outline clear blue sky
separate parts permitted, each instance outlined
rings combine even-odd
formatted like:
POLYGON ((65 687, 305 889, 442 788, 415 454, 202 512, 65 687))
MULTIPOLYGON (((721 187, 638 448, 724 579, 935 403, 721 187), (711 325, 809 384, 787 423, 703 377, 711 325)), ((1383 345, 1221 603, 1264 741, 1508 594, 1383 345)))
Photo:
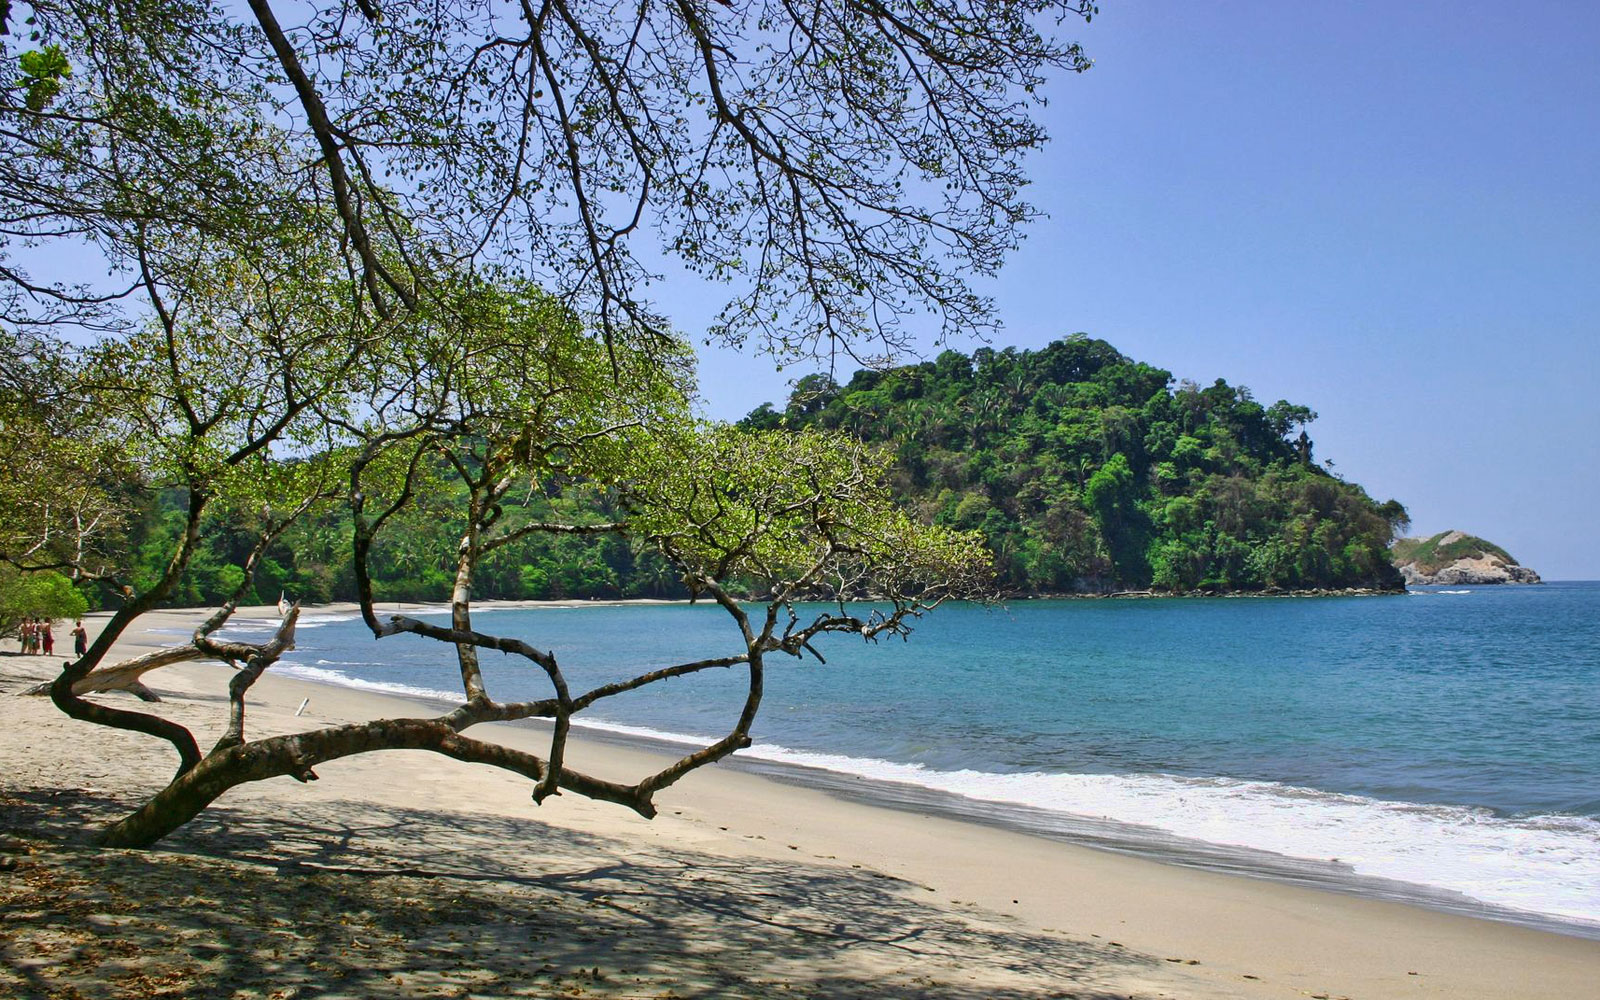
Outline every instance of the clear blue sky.
MULTIPOLYGON (((1097 61, 1090 73, 1057 80, 1044 113, 1054 141, 1031 162, 1032 200, 1049 213, 992 287, 1005 327, 994 346, 1036 347, 1080 329, 1181 378, 1248 385, 1265 402, 1284 398, 1316 409, 1316 454, 1378 498, 1404 501, 1420 535, 1455 527, 1492 539, 1550 579, 1600 579, 1600 392, 1600 4, 1584 2, 1206 3, 1105 1, 1091 26, 1067 25, 1097 61)), ((765 400, 781 401, 803 366, 778 374, 769 358, 702 347, 701 386, 709 415, 734 419, 765 400)), ((691 336, 711 313, 716 293, 677 284, 660 305, 691 336)))

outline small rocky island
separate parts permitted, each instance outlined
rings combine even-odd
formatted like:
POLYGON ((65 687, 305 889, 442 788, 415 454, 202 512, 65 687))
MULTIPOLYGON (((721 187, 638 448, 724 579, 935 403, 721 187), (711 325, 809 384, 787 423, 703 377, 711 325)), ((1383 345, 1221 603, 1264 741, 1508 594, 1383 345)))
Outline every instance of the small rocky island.
POLYGON ((1480 585, 1514 583, 1536 584, 1542 581, 1534 570, 1518 564, 1514 557, 1500 547, 1483 539, 1450 529, 1425 539, 1405 538, 1396 540, 1391 549, 1391 559, 1408 586, 1446 585, 1480 585))

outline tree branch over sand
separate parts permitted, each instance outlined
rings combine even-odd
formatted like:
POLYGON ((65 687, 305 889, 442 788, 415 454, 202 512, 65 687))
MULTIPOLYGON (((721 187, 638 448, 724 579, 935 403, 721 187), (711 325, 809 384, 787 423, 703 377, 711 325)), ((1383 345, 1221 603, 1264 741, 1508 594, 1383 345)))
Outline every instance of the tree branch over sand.
MULTIPOLYGON (((150 844, 237 783, 285 773, 308 781, 321 761, 400 744, 511 769, 529 778, 536 801, 566 791, 616 801, 648 815, 657 791, 748 744, 770 658, 815 655, 825 633, 904 637, 917 617, 944 600, 985 594, 986 560, 973 538, 916 524, 888 501, 884 460, 841 436, 741 434, 690 420, 690 356, 644 296, 656 252, 731 288, 707 341, 757 344, 786 360, 811 354, 883 357, 906 345, 908 314, 944 333, 983 331, 993 317, 968 278, 996 271, 1034 210, 1022 199, 1024 157, 1046 140, 1034 115, 1047 74, 1089 67, 1078 45, 1052 37, 1053 21, 1095 13, 1087 0, 636 3, 365 0, 222 6, 161 0, 111 12, 95 0, 18 0, 5 23, 27 24, 35 50, 0 61, 0 297, 0 381, 27 387, 25 406, 0 400, 0 456, 47 440, 60 495, 30 483, 0 486, 0 559, 28 573, 51 567, 109 595, 117 609, 93 645, 50 685, 51 700, 72 718, 164 739, 179 758, 173 783, 107 836, 107 843, 150 844), (251 740, 246 723, 250 688, 291 644, 293 616, 264 644, 230 638, 231 600, 174 657, 205 656, 234 665, 225 736, 207 753, 183 725, 94 696, 117 688, 139 692, 155 661, 111 664, 108 651, 141 615, 175 599, 195 572, 200 539, 225 530, 261 544, 304 512, 347 512, 350 574, 375 639, 406 633, 434 641, 459 673, 463 704, 443 717, 251 740), (585 534, 623 537, 728 614, 730 646, 584 692, 571 689, 557 651, 481 629, 472 617, 473 584, 488 559, 526 538, 585 534), (632 785, 596 780, 566 760, 572 718, 609 698, 711 669, 744 672, 748 696, 723 737, 632 785), (377 615, 372 556, 419 517, 451 526, 454 550, 414 554, 449 578, 449 624, 377 615), (94 248, 111 267, 107 289, 38 277, 10 251, 48 244, 94 248), (549 718, 549 750, 540 758, 508 754, 463 734, 481 722, 549 718), (478 664, 484 649, 518 657, 550 686, 546 698, 497 701, 478 664), (127 533, 156 495, 180 512, 159 568, 127 533), (616 515, 563 522, 537 499, 593 497, 616 515)), ((258 560, 240 557, 229 578, 246 595, 258 560)))
POLYGON ((342 337, 284 325, 261 327, 247 304, 276 289, 230 283, 192 287, 140 337, 85 362, 79 376, 85 394, 96 387, 102 415, 118 424, 163 430, 142 463, 150 488, 184 490, 190 508, 165 572, 147 590, 131 590, 95 644, 47 687, 56 704, 73 718, 164 738, 179 757, 172 782, 100 837, 108 846, 149 846, 239 784, 283 775, 310 782, 325 762, 382 749, 419 749, 529 778, 535 802, 566 792, 625 805, 647 818, 655 813, 654 797, 683 776, 749 745, 772 655, 799 659, 824 633, 846 633, 865 641, 908 634, 916 618, 948 599, 985 596, 988 559, 974 537, 916 523, 893 505, 886 486, 888 459, 841 435, 743 431, 697 423, 687 415, 686 356, 655 342, 648 353, 592 339, 572 312, 538 289, 492 286, 462 278, 446 310, 412 313, 405 323, 347 317, 342 337), (434 641, 460 674, 461 705, 439 717, 394 719, 253 739, 247 729, 251 687, 292 647, 300 608, 291 606, 267 642, 243 642, 225 630, 265 550, 294 519, 332 503, 347 508, 351 525, 350 558, 364 620, 377 641, 404 634, 434 641), (615 533, 660 553, 694 592, 728 613, 730 647, 693 661, 647 669, 586 691, 571 689, 558 651, 477 627, 472 616, 473 575, 504 539, 538 533, 615 533), (726 734, 654 773, 624 783, 587 774, 568 757, 572 719, 611 698, 710 670, 740 670, 747 693, 726 734), (180 646, 121 663, 105 663, 112 639, 172 590, 200 536, 219 517, 257 533, 236 593, 180 646), (419 517, 448 524, 457 542, 430 557, 453 568, 448 623, 378 613, 369 561, 374 545, 419 517), (88 699, 93 692, 145 690, 140 678, 165 664, 202 657, 233 665, 222 736, 204 752, 189 729, 161 716, 88 699), (549 696, 525 701, 496 700, 478 664, 483 649, 518 657, 546 680, 549 696), (475 725, 532 718, 551 720, 548 751, 535 756, 467 735, 475 725), (553 523, 530 501, 563 494, 599 496, 626 516, 592 523, 553 523), (209 352, 192 337, 225 329, 229 351, 209 352), (253 382, 254 392, 194 391, 253 382), (190 309, 208 318, 203 328, 191 326, 190 309))

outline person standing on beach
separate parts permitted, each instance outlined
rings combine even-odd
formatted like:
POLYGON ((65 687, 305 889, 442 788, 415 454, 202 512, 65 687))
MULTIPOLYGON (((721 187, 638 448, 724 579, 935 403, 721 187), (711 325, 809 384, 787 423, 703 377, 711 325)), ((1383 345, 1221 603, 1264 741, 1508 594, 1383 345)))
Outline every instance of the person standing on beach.
POLYGON ((43 653, 47 656, 53 655, 54 646, 53 625, 53 621, 45 620, 41 620, 39 628, 43 649, 43 653))
POLYGON ((87 633, 81 619, 76 621, 71 633, 74 644, 74 658, 80 658, 87 652, 87 633))

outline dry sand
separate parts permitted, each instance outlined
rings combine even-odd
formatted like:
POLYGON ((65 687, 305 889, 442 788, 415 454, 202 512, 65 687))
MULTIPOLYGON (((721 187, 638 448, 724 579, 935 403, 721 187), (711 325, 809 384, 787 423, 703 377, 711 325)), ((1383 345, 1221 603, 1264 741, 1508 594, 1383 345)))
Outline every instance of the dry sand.
MULTIPOLYGON (((861 804, 722 767, 700 771, 660 796, 656 821, 568 794, 535 807, 524 779, 418 752, 385 752, 322 766, 317 783, 278 779, 236 790, 153 852, 105 851, 82 846, 85 830, 129 810, 170 776, 176 758, 158 741, 67 720, 45 699, 10 695, 54 673, 43 657, 0 656, 0 997, 863 997, 1038 998, 1583 998, 1600 996, 1600 943, 1398 904, 1165 865, 974 824, 861 804)), ((368 718, 427 713, 413 702, 268 675, 254 691, 248 733, 262 735, 368 718)), ((206 746, 224 721, 226 666, 186 663, 148 675, 162 714, 191 726, 206 746)), ((568 754, 572 766, 622 778, 660 764, 645 750, 584 741, 568 754)), ((527 727, 489 726, 473 732, 537 750, 541 734, 527 727)), ((197 616, 180 611, 148 618, 142 628, 182 628, 197 616)), ((122 644, 130 654, 160 638, 139 632, 122 644)), ((106 694, 105 701, 133 708, 131 696, 106 694)))

